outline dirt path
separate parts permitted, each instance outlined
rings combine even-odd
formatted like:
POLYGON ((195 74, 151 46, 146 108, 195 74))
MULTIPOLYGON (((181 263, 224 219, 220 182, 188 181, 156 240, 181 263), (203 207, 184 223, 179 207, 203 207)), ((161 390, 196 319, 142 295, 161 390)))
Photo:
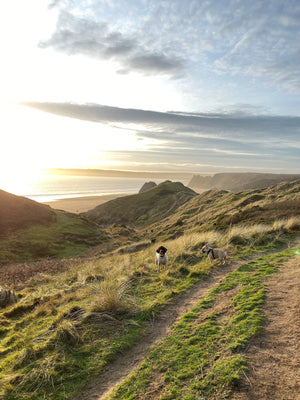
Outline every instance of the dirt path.
POLYGON ((239 393, 234 396, 235 399, 244 400, 300 400, 300 255, 281 265, 280 272, 267 282, 268 294, 264 308, 264 312, 266 319, 266 324, 263 334, 253 340, 250 344, 247 350, 246 355, 249 371, 239 393))
MULTIPOLYGON (((239 400, 300 400, 300 278, 300 255, 281 265, 280 272, 267 282, 268 294, 264 309, 266 324, 263 334, 251 341, 245 354, 249 368, 249 371, 242 384, 232 398, 239 400)), ((207 279, 196 284, 190 289, 180 295, 160 314, 149 324, 143 337, 135 346, 122 354, 111 364, 107 368, 102 375, 90 383, 74 400, 103 400, 131 373, 138 367, 154 344, 165 339, 170 332, 170 327, 212 290, 230 272, 236 269, 245 261, 232 263, 226 267, 216 268, 207 279)))
POLYGON ((126 351, 107 367, 103 374, 90 383, 74 400, 102 400, 106 398, 112 390, 122 382, 130 373, 134 371, 154 344, 165 339, 170 332, 171 326, 185 314, 195 305, 210 292, 213 287, 219 284, 222 279, 230 272, 238 268, 244 261, 232 262, 228 266, 216 268, 206 279, 200 281, 191 288, 183 293, 177 296, 172 303, 167 306, 147 327, 144 335, 140 341, 132 348, 126 351))

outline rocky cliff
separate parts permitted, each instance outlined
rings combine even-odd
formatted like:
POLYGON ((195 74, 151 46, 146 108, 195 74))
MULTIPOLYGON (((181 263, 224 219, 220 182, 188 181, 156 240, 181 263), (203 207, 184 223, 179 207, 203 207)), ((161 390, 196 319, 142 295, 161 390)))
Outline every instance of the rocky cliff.
POLYGON ((214 189, 236 191, 244 190, 259 189, 274 185, 284 181, 290 181, 300 179, 300 174, 281 174, 259 173, 219 173, 212 176, 208 176, 194 175, 188 185, 191 188, 196 191, 200 191, 214 189))

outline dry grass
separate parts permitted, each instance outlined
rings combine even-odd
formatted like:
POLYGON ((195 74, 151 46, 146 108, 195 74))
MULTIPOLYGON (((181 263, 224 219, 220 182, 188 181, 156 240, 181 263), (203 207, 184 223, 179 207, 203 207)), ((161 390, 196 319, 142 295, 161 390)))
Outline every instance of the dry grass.
POLYGON ((273 223, 273 229, 274 231, 278 231, 283 230, 283 231, 292 232, 300 228, 300 216, 296 216, 286 219, 282 219, 278 220, 273 223))
POLYGON ((237 243, 238 240, 246 241, 250 239, 252 237, 257 234, 264 234, 271 231, 272 230, 272 226, 267 225, 263 224, 258 224, 256 225, 251 226, 243 225, 239 225, 231 226, 226 235, 224 235, 224 240, 228 243, 237 243))
MULTIPOLYGON (((67 270, 63 267, 58 274, 46 274, 46 268, 41 275, 31 278, 30 286, 23 289, 23 295, 15 305, 8 306, 2 316, 3 325, 1 345, 6 349, 1 367, 7 371, 1 378, 5 383, 6 373, 11 376, 11 383, 20 392, 28 392, 32 389, 38 394, 31 399, 38 400, 43 396, 41 385, 45 385, 45 390, 49 393, 59 391, 61 375, 65 381, 69 382, 71 374, 75 374, 79 383, 88 367, 93 374, 101 363, 105 363, 117 349, 128 345, 129 339, 124 340, 125 344, 119 345, 125 332, 133 337, 139 334, 138 329, 132 327, 132 321, 142 325, 144 318, 149 318, 173 297, 203 277, 211 268, 206 256, 201 253, 201 247, 205 243, 228 250, 230 258, 237 253, 240 258, 258 249, 255 241, 265 237, 271 243, 276 236, 284 236, 298 226, 300 218, 294 217, 287 220, 281 220, 271 225, 235 226, 224 232, 217 231, 197 232, 186 234, 176 239, 154 244, 133 253, 110 253, 94 259, 76 260, 67 270), (154 260, 156 248, 161 244, 168 248, 169 266, 161 274, 157 274, 154 260), (75 308, 83 312, 82 317, 75 320, 69 317, 75 308), (16 383, 12 375, 16 370, 20 373, 16 383), (243 247, 232 244, 239 241, 244 241, 243 247), (113 318, 109 322, 102 317, 113 318), (85 360, 90 356, 90 364, 85 360), (90 314, 95 318, 87 319, 90 314), (254 242, 254 248, 248 249, 254 242)), ((14 398, 21 399, 22 395, 14 398)))
POLYGON ((102 282, 97 283, 93 284, 91 288, 91 292, 93 300, 92 305, 92 311, 104 311, 114 313, 122 312, 127 311, 133 307, 134 301, 132 297, 128 293, 130 287, 130 283, 125 277, 117 277, 113 274, 108 276, 106 276, 102 282))

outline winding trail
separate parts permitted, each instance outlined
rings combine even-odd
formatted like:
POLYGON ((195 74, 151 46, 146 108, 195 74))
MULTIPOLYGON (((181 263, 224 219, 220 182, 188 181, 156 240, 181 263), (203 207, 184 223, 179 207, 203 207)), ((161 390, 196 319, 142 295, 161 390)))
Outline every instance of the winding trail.
POLYGON ((225 278, 228 273, 235 270, 246 261, 239 261, 237 262, 231 262, 227 265, 214 268, 206 278, 198 282, 192 287, 179 295, 160 313, 148 324, 142 337, 133 347, 123 352, 115 361, 108 365, 106 370, 98 377, 86 386, 73 400, 104 400, 128 375, 134 371, 143 360, 154 344, 165 339, 168 335, 173 324, 189 311, 216 286, 225 278))

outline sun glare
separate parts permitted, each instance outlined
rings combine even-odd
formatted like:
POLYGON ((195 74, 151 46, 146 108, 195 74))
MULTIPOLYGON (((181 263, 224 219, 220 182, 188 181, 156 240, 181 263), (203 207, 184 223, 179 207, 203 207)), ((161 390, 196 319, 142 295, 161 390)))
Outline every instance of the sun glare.
POLYGON ((14 194, 19 195, 29 194, 28 191, 32 184, 32 182, 38 182, 42 180, 44 175, 42 170, 27 168, 22 169, 24 170, 14 169, 6 169, 4 174, 1 174, 0 179, 0 189, 14 194))
POLYGON ((140 139, 136 133, 142 126, 120 126, 96 123, 58 116, 15 104, 5 105, 0 129, 3 133, 1 141, 1 151, 0 166, 2 173, 0 179, 0 188, 15 194, 25 193, 30 182, 41 180, 43 176, 42 170, 46 168, 101 168, 106 169, 123 167, 124 163, 124 155, 126 151, 146 150, 154 143, 153 139, 140 139))

